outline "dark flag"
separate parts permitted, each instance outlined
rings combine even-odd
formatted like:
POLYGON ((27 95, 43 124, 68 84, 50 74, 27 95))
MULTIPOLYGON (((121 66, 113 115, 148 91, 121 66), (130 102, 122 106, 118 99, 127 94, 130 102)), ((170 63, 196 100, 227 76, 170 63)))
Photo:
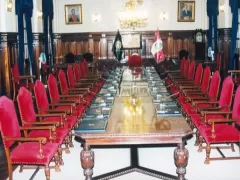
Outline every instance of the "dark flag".
POLYGON ((122 40, 119 30, 118 31, 116 35, 112 49, 113 52, 117 60, 120 61, 122 59, 123 49, 122 40))

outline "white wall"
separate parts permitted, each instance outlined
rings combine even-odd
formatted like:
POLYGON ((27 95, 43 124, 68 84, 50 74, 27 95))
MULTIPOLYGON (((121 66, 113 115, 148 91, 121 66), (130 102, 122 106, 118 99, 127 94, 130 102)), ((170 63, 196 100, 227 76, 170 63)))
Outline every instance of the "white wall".
MULTIPOLYGON (((5 0, 0 0, 0 32, 16 32, 17 30, 16 20, 15 9, 15 5, 14 4, 12 10, 13 11, 9 12, 7 10, 7 1, 5 0)), ((15 0, 13 0, 13 3, 15 4, 15 0)))
MULTIPOLYGON (((121 8, 127 0, 54 0, 54 32, 58 33, 85 32, 96 32, 115 31, 118 29, 122 30, 119 26, 118 17, 118 13, 121 8), (65 14, 64 5, 66 4, 82 4, 83 10, 83 24, 79 25, 65 25, 65 14), (93 22, 91 18, 93 13, 97 13, 101 14, 101 22, 93 22)), ((159 30, 193 30, 197 28, 208 29, 208 18, 206 14, 206 0, 195 0, 196 5, 195 22, 177 22, 177 8, 178 0, 144 0, 144 8, 148 11, 149 15, 148 26, 145 28, 136 29, 137 31, 146 30, 155 30, 159 27, 159 30), (159 16, 161 12, 167 12, 169 16, 168 20, 161 20, 159 16)), ((0 32, 17 32, 17 19, 15 13, 15 0, 13 0, 14 5, 11 13, 7 11, 7 0, 0 0, 0 32)), ((224 13, 219 13, 218 22, 219 28, 230 28, 232 19, 231 11, 229 5, 229 0, 219 0, 224 6, 224 13)), ((42 10, 41 5, 41 0, 34 0, 34 8, 32 21, 33 29, 33 33, 43 32, 42 20, 37 18, 37 11, 42 10)))
MULTIPOLYGON (((66 32, 92 32, 111 31, 115 31, 118 29, 122 30, 119 26, 118 17, 118 13, 122 6, 125 4, 126 0, 63 0, 55 0, 55 32, 63 33, 66 32), (64 6, 67 4, 82 4, 83 12, 83 24, 73 25, 65 25, 65 13, 64 6), (101 13, 101 23, 92 22, 91 18, 93 13, 101 13)), ((195 22, 177 22, 177 10, 178 0, 145 0, 143 6, 148 12, 148 24, 147 28, 135 29, 140 31, 143 30, 155 30, 158 28, 161 30, 193 30, 198 28, 207 29, 208 25, 206 11, 206 0, 196 0, 195 3, 196 7, 195 16, 195 22), (160 12, 168 12, 169 16, 168 20, 160 20, 160 12)))
POLYGON ((219 5, 223 5, 223 12, 220 12, 219 10, 218 23, 218 28, 231 28, 232 26, 232 16, 231 9, 229 5, 229 0, 219 0, 219 5))

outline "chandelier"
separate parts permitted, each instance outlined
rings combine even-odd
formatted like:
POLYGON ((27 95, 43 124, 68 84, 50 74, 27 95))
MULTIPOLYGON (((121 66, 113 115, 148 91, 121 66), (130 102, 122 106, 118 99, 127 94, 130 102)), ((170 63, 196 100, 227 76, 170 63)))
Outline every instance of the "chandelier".
POLYGON ((135 28, 139 28, 146 27, 147 25, 148 16, 147 11, 143 10, 140 6, 142 5, 143 1, 144 0, 129 0, 125 5, 123 9, 119 12, 119 15, 120 27, 124 29, 125 28, 130 28, 134 30, 135 28))

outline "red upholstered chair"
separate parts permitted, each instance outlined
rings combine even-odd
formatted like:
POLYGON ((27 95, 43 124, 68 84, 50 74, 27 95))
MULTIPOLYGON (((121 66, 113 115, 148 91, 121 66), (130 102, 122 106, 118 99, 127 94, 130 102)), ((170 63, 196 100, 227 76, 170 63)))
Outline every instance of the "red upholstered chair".
POLYGON ((186 57, 183 57, 180 62, 180 69, 181 70, 177 71, 168 72, 168 76, 165 78, 165 82, 168 86, 172 84, 172 82, 170 76, 174 77, 175 76, 179 75, 179 76, 183 75, 184 70, 185 58, 186 57))
POLYGON ((221 152, 221 156, 222 155, 221 148, 225 149, 228 148, 232 150, 232 151, 236 151, 234 149, 233 143, 239 143, 240 141, 240 134, 239 129, 235 128, 234 124, 237 123, 239 124, 240 118, 240 110, 239 112, 240 104, 240 87, 238 87, 238 88, 235 95, 233 107, 233 110, 228 112, 220 112, 218 111, 214 112, 214 111, 209 113, 212 115, 222 115, 222 117, 226 116, 225 118, 208 118, 207 123, 207 124, 200 127, 199 130, 200 137, 199 138, 200 143, 199 146, 199 151, 201 152, 203 148, 207 149, 206 150, 206 155, 205 164, 209 164, 211 160, 215 160, 240 159, 240 157, 239 156, 235 157, 225 157, 224 155, 221 157, 210 157, 211 148, 212 149, 216 149, 221 152), (230 144, 230 146, 221 146, 216 146, 216 144, 230 144), (202 146, 204 140, 206 144, 206 147, 202 146), (232 116, 230 118, 227 116, 232 116))
MULTIPOLYGON (((65 149, 68 154, 69 150, 69 147, 68 149, 69 143, 69 139, 68 132, 69 134, 68 128, 65 122, 65 113, 44 114, 36 114, 34 109, 34 105, 32 99, 32 94, 26 88, 22 87, 21 87, 19 91, 19 93, 17 97, 18 106, 20 114, 21 120, 23 126, 26 127, 30 126, 31 127, 37 124, 45 124, 43 123, 51 124, 56 126, 56 141, 60 147, 62 143, 65 143, 66 149, 65 149), (41 121, 40 123, 36 120, 38 119, 41 121), (57 124, 61 126, 57 127, 57 124)), ((47 132, 40 131, 34 130, 36 131, 32 131, 26 136, 31 137, 37 137, 41 136, 46 137, 45 133, 49 133, 47 132)))
POLYGON ((195 63, 196 62, 192 61, 188 70, 187 76, 185 77, 176 77, 172 79, 173 84, 172 85, 170 88, 170 90, 172 93, 176 93, 179 92, 179 86, 190 85, 194 83, 193 79, 194 80, 195 67, 195 63))
MULTIPOLYGON (((75 81, 76 77, 75 79, 74 74, 73 68, 74 70, 75 68, 71 67, 73 66, 68 65, 67 72, 67 77, 69 85, 69 89, 73 89, 74 91, 74 89, 78 91, 82 89, 83 91, 85 88, 85 92, 86 90, 95 95, 99 90, 101 86, 100 87, 101 83, 99 86, 97 82, 96 84, 90 83, 85 83, 77 82, 75 81)), ((78 69, 76 64, 75 66, 76 66, 76 72, 77 70, 76 74, 79 75, 78 69)))
POLYGON ((130 55, 128 62, 128 66, 131 67, 142 67, 143 63, 141 56, 140 56, 136 54, 131 56, 130 55))
POLYGON ((36 137, 32 138, 28 137, 21 137, 21 131, 28 129, 24 127, 20 127, 18 121, 15 109, 14 104, 11 100, 4 96, 0 97, 0 112, 1 116, 0 121, 0 129, 5 150, 7 159, 8 165, 9 180, 13 180, 13 176, 12 172, 13 170, 12 165, 32 165, 43 166, 45 171, 46 180, 50 180, 50 169, 49 164, 54 158, 55 162, 55 170, 58 171, 60 170, 59 166, 58 145, 57 143, 48 143, 46 137, 36 137))
POLYGON ((190 118, 192 116, 196 116, 197 112, 198 114, 197 109, 200 108, 209 107, 213 107, 213 105, 208 102, 216 102, 218 97, 220 83, 221 81, 220 75, 218 71, 216 71, 213 75, 211 80, 210 85, 207 96, 204 95, 204 97, 197 97, 187 96, 188 102, 184 103, 181 104, 183 112, 183 114, 185 114, 187 119, 190 123, 190 124, 194 129, 194 125, 191 123, 190 118))
MULTIPOLYGON (((194 85, 190 86, 180 86, 180 90, 181 94, 179 98, 178 97, 178 101, 180 104, 184 104, 188 99, 188 102, 191 101, 191 97, 199 97, 207 96, 209 86, 210 82, 211 74, 210 67, 206 67, 204 70, 204 72, 201 85, 199 84, 199 80, 200 78, 198 77, 199 75, 195 77, 194 85)), ((197 73, 195 74, 197 75, 197 73)))
POLYGON ((169 76, 171 80, 176 79, 182 79, 187 77, 190 64, 190 60, 188 57, 188 59, 184 61, 183 74, 174 74, 169 76))
MULTIPOLYGON (((72 129, 75 127, 79 124, 77 116, 73 116, 71 113, 71 110, 68 109, 72 107, 69 106, 69 102, 68 104, 64 103, 54 104, 50 104, 48 101, 46 90, 43 83, 41 81, 37 80, 34 87, 34 91, 36 102, 37 107, 38 111, 39 114, 56 113, 61 113, 63 112, 67 114, 70 114, 66 116, 69 130, 70 129, 72 129), (63 107, 60 109, 55 109, 58 107, 63 107)), ((72 111, 74 111, 73 109, 72 111)))
POLYGON ((51 74, 48 77, 48 87, 51 103, 55 105, 55 109, 60 110, 64 110, 68 108, 72 113, 72 114, 77 116, 79 117, 83 116, 85 109, 82 98, 80 95, 60 95, 58 90, 58 86, 56 78, 51 74), (65 106, 58 106, 59 103, 64 103, 65 106), (73 108, 74 105, 74 110, 73 108), (76 104, 78 105, 75 105, 76 104))
POLYGON ((62 70, 60 70, 59 73, 58 77, 61 91, 62 96, 63 95, 72 95, 71 99, 76 100, 80 99, 78 98, 83 98, 85 105, 88 106, 91 102, 94 97, 95 94, 92 93, 86 89, 81 89, 77 90, 77 88, 69 88, 67 81, 65 72, 62 70))
MULTIPOLYGON (((232 99, 234 87, 234 84, 231 77, 229 76, 227 77, 226 77, 223 83, 221 92, 220 96, 219 101, 214 102, 210 102, 209 100, 208 104, 215 105, 215 107, 210 107, 198 108, 198 110, 199 114, 194 114, 190 115, 191 121, 196 128, 199 129, 199 128, 207 123, 209 119, 222 119, 223 117, 220 112, 224 112, 229 111, 232 103, 232 99), (216 114, 217 113, 212 114, 211 115, 211 111, 217 111, 220 113, 216 114)), ((196 104, 201 104, 201 102, 200 102, 196 104)), ((202 102, 205 103, 207 102, 202 102)))
POLYGON ((36 77, 33 75, 28 75, 20 76, 19 71, 17 64, 14 64, 11 69, 12 78, 13 86, 13 100, 15 101, 17 93, 20 87, 25 87, 29 89, 30 91, 33 90, 34 85, 33 80, 36 77))

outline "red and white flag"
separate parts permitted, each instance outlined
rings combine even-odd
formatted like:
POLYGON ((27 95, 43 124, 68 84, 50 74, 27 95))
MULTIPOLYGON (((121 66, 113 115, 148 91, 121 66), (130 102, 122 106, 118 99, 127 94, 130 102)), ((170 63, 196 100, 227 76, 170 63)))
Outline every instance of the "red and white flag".
POLYGON ((165 60, 165 56, 163 52, 163 44, 161 39, 159 30, 157 30, 151 50, 152 53, 155 58, 156 62, 159 63, 165 60))

